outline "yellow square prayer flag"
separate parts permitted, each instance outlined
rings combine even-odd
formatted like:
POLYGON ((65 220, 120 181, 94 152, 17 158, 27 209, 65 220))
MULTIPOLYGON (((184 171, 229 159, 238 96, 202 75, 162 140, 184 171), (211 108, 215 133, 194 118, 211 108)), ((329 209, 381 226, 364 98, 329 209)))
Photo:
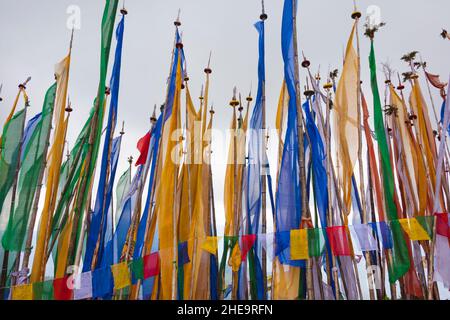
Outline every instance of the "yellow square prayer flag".
POLYGON ((111 270, 113 274, 114 282, 114 287, 117 291, 118 290, 125 288, 131 285, 130 277, 130 273, 129 271, 127 262, 124 262, 111 266, 111 270))
POLYGON ((24 284, 26 285, 14 286, 12 289, 12 300, 33 300, 33 288, 32 284, 24 284))
POLYGON ((412 219, 400 219, 399 222, 404 230, 408 235, 412 241, 421 241, 430 240, 430 238, 428 234, 425 230, 415 218, 410 218, 412 219))
POLYGON ((304 260, 309 259, 308 248, 308 240, 307 229, 300 229, 298 230, 291 230, 290 237, 291 242, 290 249, 291 260, 304 260))
POLYGON ((203 242, 201 248, 206 251, 214 255, 217 253, 218 247, 218 241, 217 237, 213 237, 209 236, 203 242))

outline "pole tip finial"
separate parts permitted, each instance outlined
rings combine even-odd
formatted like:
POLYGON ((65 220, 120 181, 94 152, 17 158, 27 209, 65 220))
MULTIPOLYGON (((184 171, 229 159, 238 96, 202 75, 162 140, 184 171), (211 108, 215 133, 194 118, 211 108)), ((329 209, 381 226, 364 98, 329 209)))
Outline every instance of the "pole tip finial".
POLYGON ((262 8, 262 12, 260 16, 260 20, 263 21, 267 20, 268 16, 265 12, 265 9, 264 0, 261 1, 262 8))
POLYGON ((180 16, 181 10, 180 8, 178 11, 178 13, 177 18, 175 22, 174 23, 175 26, 177 27, 181 26, 180 16))

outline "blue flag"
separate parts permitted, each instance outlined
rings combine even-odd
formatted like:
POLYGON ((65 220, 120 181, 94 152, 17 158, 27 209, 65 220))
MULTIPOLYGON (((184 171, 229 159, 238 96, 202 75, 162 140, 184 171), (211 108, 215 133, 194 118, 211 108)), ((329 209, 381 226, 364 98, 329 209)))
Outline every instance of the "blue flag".
MULTIPOLYGON (((109 140, 113 133, 117 120, 118 100, 120 81, 121 59, 125 16, 123 16, 117 28, 116 33, 117 43, 115 55, 115 60, 113 68, 110 87, 111 87, 111 100, 103 150, 100 175, 96 200, 94 210, 91 221, 87 241, 83 267, 83 273, 91 270, 93 257, 98 241, 102 244, 104 239, 107 223, 107 215, 111 201, 111 193, 108 198, 105 193, 107 177, 108 158, 111 151, 109 140)), ((111 174, 108 181, 109 186, 108 191, 112 190, 112 186, 114 182, 115 171, 114 176, 111 174)))

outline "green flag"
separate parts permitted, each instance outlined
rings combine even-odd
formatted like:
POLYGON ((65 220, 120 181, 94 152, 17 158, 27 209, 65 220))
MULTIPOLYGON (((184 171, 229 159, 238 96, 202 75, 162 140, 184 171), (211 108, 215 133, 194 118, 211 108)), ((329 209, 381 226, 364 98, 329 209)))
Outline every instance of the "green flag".
POLYGON ((14 208, 12 208, 7 227, 2 239, 3 249, 11 251, 22 251, 29 218, 40 175, 46 155, 45 152, 51 126, 56 90, 56 83, 48 89, 45 98, 41 118, 34 129, 28 142, 24 148, 22 156, 23 161, 21 165, 21 170, 19 175, 18 192, 18 199, 14 208))
POLYGON ((3 130, 2 138, 0 148, 0 215, 8 193, 13 184, 16 170, 19 159, 20 147, 25 118, 25 109, 17 112, 5 126, 3 130))
POLYGON ((384 124, 383 115, 377 81, 376 64, 373 39, 371 42, 371 50, 369 59, 371 75, 371 81, 374 103, 374 116, 375 134, 378 144, 382 172, 387 215, 388 220, 392 221, 391 227, 393 238, 393 260, 389 267, 389 279, 392 284, 408 272, 410 265, 408 250, 402 229, 399 223, 393 223, 398 220, 397 209, 394 202, 394 180, 393 169, 391 165, 387 141, 384 124))
POLYGON ((131 169, 129 168, 123 173, 118 182, 116 189, 116 205, 115 220, 113 221, 117 222, 119 219, 123 202, 130 189, 131 185, 131 169))

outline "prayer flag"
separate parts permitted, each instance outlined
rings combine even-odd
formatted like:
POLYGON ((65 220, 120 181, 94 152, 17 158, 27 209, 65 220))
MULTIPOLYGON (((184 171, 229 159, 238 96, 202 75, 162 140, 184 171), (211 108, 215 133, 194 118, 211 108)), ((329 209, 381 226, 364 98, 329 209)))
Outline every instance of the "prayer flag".
POLYGON ((291 259, 294 260, 305 260, 309 259, 308 246, 308 233, 307 229, 300 229, 298 230, 291 230, 290 235, 290 242, 291 240, 290 249, 291 259))

